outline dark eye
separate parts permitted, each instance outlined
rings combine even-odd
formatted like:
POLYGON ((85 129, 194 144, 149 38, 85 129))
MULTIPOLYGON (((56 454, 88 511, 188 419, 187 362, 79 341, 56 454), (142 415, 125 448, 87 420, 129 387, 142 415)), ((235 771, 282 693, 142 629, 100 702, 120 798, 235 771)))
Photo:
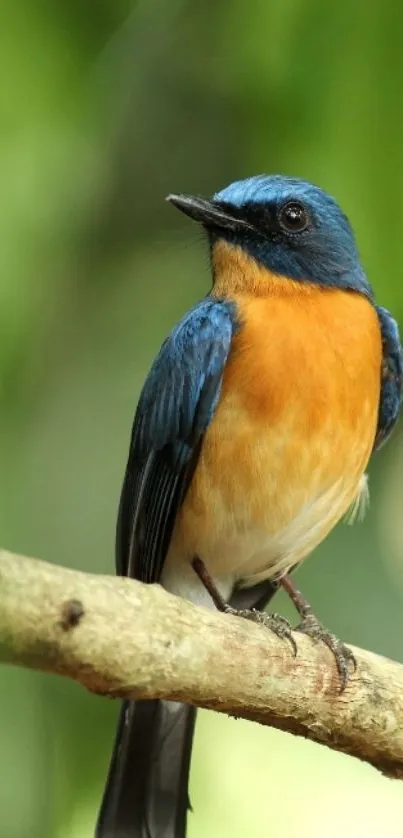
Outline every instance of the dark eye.
POLYGON ((296 201, 289 201, 282 206, 278 216, 281 227, 288 232, 302 232, 308 225, 309 221, 308 214, 303 204, 296 201))

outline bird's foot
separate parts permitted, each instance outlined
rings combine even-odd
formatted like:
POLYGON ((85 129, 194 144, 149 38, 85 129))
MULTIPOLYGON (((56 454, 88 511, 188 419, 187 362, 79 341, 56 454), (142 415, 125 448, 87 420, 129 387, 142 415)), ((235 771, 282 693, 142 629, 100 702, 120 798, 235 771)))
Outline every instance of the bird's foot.
POLYGON ((297 654, 297 644, 293 635, 291 625, 287 619, 276 613, 271 614, 267 614, 254 609, 235 609, 227 604, 223 612, 228 614, 252 621, 270 630, 280 638, 288 640, 292 648, 295 657, 297 654))
POLYGON ((355 673, 357 665, 355 657, 352 651, 336 636, 328 631, 315 616, 312 612, 311 612, 302 617, 300 624, 294 630, 306 634, 317 642, 322 642, 330 649, 335 659, 340 679, 340 692, 344 691, 349 680, 350 674, 350 665, 355 673))
POLYGON ((295 630, 305 634, 309 636, 316 641, 324 643, 330 650, 333 654, 337 667, 340 679, 340 692, 342 693, 346 687, 350 676, 350 665, 355 672, 357 665, 356 660, 351 650, 340 640, 334 635, 324 628, 314 614, 310 605, 303 595, 296 588, 290 576, 286 574, 280 581, 280 583, 289 596, 301 617, 301 621, 295 630))
POLYGON ((291 625, 288 620, 277 614, 267 614, 256 609, 235 609, 225 601, 214 582, 204 563, 199 557, 195 556, 192 561, 192 566, 203 585, 210 595, 217 609, 224 613, 250 620, 269 629, 279 637, 288 640, 292 647, 295 657, 297 653, 297 645, 294 637, 292 633, 291 625))

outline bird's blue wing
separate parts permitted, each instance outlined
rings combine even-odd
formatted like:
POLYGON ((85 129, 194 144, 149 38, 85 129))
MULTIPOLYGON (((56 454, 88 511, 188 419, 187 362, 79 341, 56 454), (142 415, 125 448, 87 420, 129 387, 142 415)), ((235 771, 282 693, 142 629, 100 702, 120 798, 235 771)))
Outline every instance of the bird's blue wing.
POLYGON ((377 432, 375 440, 374 449, 380 448, 390 435, 397 421, 401 409, 403 396, 403 352, 399 334, 398 325, 388 310, 380 306, 376 306, 382 334, 383 357, 381 377, 381 391, 377 432))
POLYGON ((204 434, 213 417, 220 396, 223 374, 233 335, 237 328, 235 307, 232 303, 208 297, 199 303, 182 319, 162 346, 147 378, 140 397, 133 426, 129 457, 121 497, 117 527, 116 554, 117 572, 121 575, 129 575, 146 582, 158 582, 169 545, 175 520, 196 466, 204 434))

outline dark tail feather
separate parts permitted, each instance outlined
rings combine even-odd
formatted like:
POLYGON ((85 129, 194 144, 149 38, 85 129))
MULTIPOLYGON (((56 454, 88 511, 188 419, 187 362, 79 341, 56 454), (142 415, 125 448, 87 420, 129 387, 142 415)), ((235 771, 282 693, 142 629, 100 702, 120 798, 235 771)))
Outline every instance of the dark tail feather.
POLYGON ((190 807, 188 796, 188 778, 196 711, 194 707, 173 702, 155 700, 136 702, 125 702, 121 710, 113 755, 96 831, 95 838, 185 838, 187 811, 190 807))
MULTIPOLYGON (((196 712, 194 707, 173 702, 155 700, 138 702, 125 702, 121 710, 113 754, 104 795, 94 838, 185 838, 187 814, 190 805, 188 795, 188 779, 196 712)), ((264 582, 255 588, 238 590, 231 599, 231 604, 238 608, 264 608, 277 589, 277 583, 264 582)))

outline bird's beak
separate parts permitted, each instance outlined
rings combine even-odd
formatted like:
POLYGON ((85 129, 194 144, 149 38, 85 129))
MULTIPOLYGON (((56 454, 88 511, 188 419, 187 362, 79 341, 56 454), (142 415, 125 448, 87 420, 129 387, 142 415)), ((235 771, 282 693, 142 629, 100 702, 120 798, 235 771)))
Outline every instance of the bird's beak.
POLYGON ((183 194, 171 194, 167 196, 166 200, 172 204, 189 217, 205 226, 207 228, 212 228, 225 229, 234 232, 238 232, 242 230, 253 230, 252 225, 230 213, 232 209, 210 200, 183 194))

